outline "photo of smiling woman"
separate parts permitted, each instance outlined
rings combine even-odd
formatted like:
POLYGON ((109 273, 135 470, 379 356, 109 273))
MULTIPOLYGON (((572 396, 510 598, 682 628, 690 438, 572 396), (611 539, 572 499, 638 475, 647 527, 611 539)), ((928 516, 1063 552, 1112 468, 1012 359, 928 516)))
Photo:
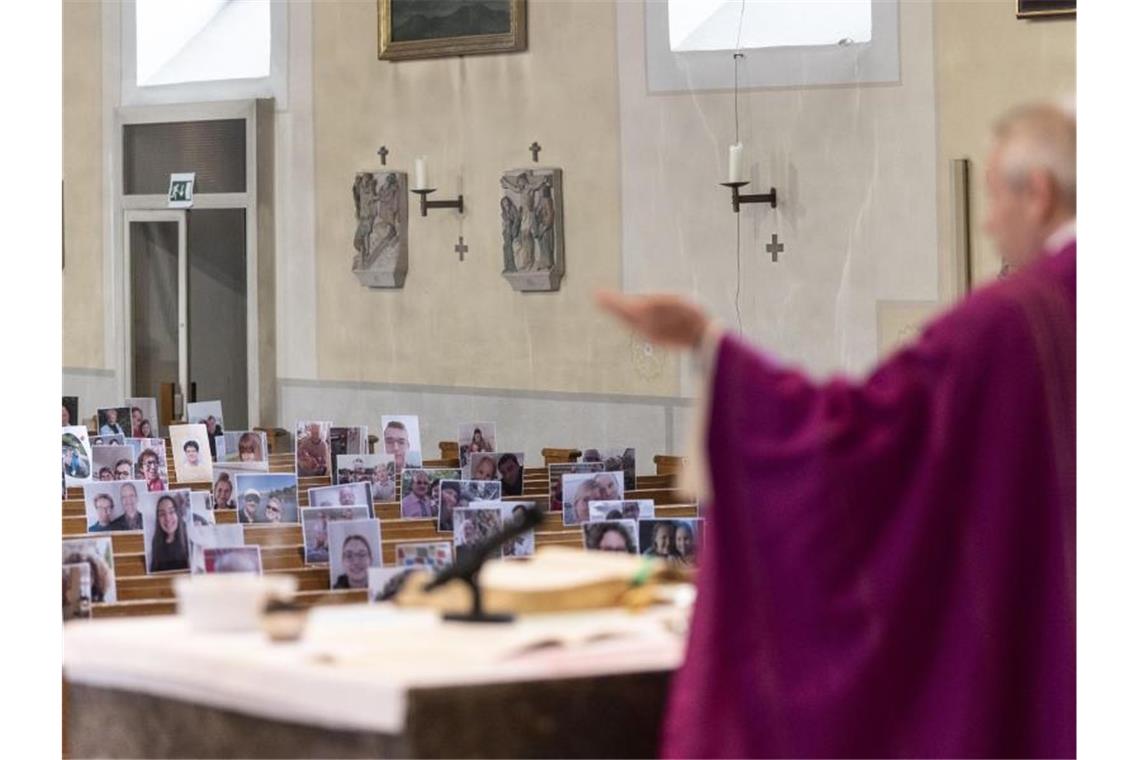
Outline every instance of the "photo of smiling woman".
POLYGON ((153 515, 144 513, 144 530, 150 537, 144 544, 147 548, 147 565, 149 573, 189 569, 189 555, 188 530, 175 494, 165 493, 159 495, 155 501, 153 515))
POLYGON ((328 523, 328 536, 330 587, 334 589, 366 589, 368 585, 368 568, 382 567, 381 554, 380 520, 375 519, 333 521, 328 523))

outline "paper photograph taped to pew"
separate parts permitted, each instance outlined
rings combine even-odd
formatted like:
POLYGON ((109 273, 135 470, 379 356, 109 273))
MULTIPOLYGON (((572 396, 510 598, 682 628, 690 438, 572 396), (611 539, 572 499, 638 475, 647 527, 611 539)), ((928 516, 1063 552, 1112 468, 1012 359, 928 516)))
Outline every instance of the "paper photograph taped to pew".
MULTIPOLYGON (((504 545, 502 555, 504 559, 514 559, 532 556, 535 551, 535 531, 532 529, 504 545)), ((526 509, 535 507, 535 502, 499 502, 504 529, 514 521, 522 520, 526 509)))
POLYGON ((411 452, 422 452, 419 419, 417 415, 382 415, 381 420, 381 438, 384 453, 390 454, 395 457, 397 473, 401 472, 407 467, 418 466, 422 465, 422 457, 417 458, 411 457, 411 452))
POLYGON ((329 438, 330 454, 334 462, 338 456, 349 454, 368 454, 368 437, 367 426, 333 426, 329 429, 329 438))
POLYGON ((193 523, 191 512, 191 493, 189 489, 177 489, 164 492, 150 492, 140 495, 139 509, 143 517, 143 546, 148 574, 184 570, 189 570, 190 562, 189 531, 193 523))
POLYGON ((335 589, 368 589, 368 569, 382 566, 380 521, 376 519, 355 519, 328 523, 330 588, 335 589))
POLYGON ((132 446, 125 445, 92 445, 92 467, 95 480, 100 481, 129 480, 133 475, 133 468, 134 452, 132 446))
POLYGON ((497 453, 472 453, 470 460, 470 478, 474 480, 499 480, 502 484, 502 496, 521 496, 523 492, 523 480, 525 455, 520 452, 499 452, 497 453))
POLYGON ((247 524, 254 523, 298 523, 297 477, 290 473, 249 473, 239 472, 234 475, 239 513, 239 522, 247 524))
POLYGON ((176 479, 180 483, 213 483, 213 465, 205 424, 171 425, 169 429, 174 462, 176 479))
POLYGON ((549 500, 548 511, 562 511, 563 507, 562 498, 562 477, 567 474, 599 473, 603 471, 603 464, 599 462, 577 462, 575 463, 555 463, 547 466, 548 476, 549 500))
POLYGON ((97 409, 97 435, 102 436, 119 435, 125 437, 131 436, 130 421, 130 408, 126 406, 97 409))
POLYGON ((589 521, 595 521, 621 519, 642 519, 653 518, 655 513, 655 502, 649 498, 639 500, 624 500, 592 501, 588 503, 589 513, 589 521))
POLYGON ((257 545, 234 547, 215 547, 203 549, 205 569, 205 574, 244 573, 262 575, 262 568, 261 547, 257 545))
POLYGON ((501 497, 501 484, 497 481, 460 480, 440 480, 440 498, 438 516, 438 531, 443 532, 453 532, 453 513, 455 509, 467 507, 473 502, 482 501, 499 501, 501 497))
POLYGON ((90 567, 90 599, 92 603, 112 603, 117 601, 117 597, 112 540, 110 536, 92 537, 94 538, 68 539, 62 540, 62 565, 83 563, 90 567))
POLYGON ((92 479, 92 454, 86 427, 79 425, 62 427, 62 465, 66 484, 70 486, 78 486, 92 479))
POLYGON ((400 567, 423 567, 434 571, 438 571, 454 562, 453 543, 445 540, 435 542, 414 542, 395 544, 395 564, 400 567))
POLYGON ((190 498, 191 524, 205 526, 214 525, 216 522, 213 511, 214 507, 213 499, 211 493, 206 491, 191 491, 190 498))
POLYGON ((205 555, 205 548, 241 547, 245 545, 244 536, 244 527, 240 524, 228 524, 216 525, 207 526, 195 525, 190 526, 191 568, 191 574, 201 574, 206 572, 205 555))
POLYGON ((298 478, 307 477, 329 476, 333 463, 329 441, 331 423, 320 421, 299 421, 294 428, 295 442, 295 470, 298 478))
POLYGON ((440 482, 444 480, 461 480, 461 470, 453 468, 408 468, 401 473, 401 517, 409 519, 437 518, 439 514, 439 494, 440 482))
POLYGON ((370 481, 359 482, 313 488, 308 490, 308 507, 363 506, 367 511, 366 517, 374 517, 370 481))
POLYGON ((495 422, 474 422, 461 425, 458 432, 458 439, 460 455, 460 467, 466 475, 470 472, 470 456, 475 453, 496 451, 495 422))
POLYGON ((169 481, 165 439, 159 438, 140 438, 138 439, 129 439, 128 444, 132 446, 135 465, 134 478, 144 480, 147 484, 147 491, 167 490, 169 481))
POLYGON ((186 419, 191 424, 200 424, 205 425, 209 450, 212 458, 216 459, 216 438, 225 433, 221 400, 216 400, 211 401, 191 402, 186 404, 186 419))
POLYGON ((591 448, 583 449, 581 461, 586 462, 602 462, 603 470, 609 472, 623 472, 625 490, 632 490, 636 488, 636 459, 635 448, 591 448))
POLYGON ((397 502, 398 492, 394 455, 386 454, 366 454, 362 455, 344 455, 337 458, 334 484, 342 484, 368 482, 371 486, 371 497, 374 504, 397 502))
POLYGON ((622 500, 624 493, 624 482, 620 472, 602 472, 589 473, 573 473, 562 476, 562 491, 564 507, 562 511, 564 525, 568 526, 588 522, 590 518, 589 503, 593 501, 607 501, 622 500))
POLYGON ((236 509, 237 505, 236 487, 234 477, 238 470, 233 470, 224 465, 215 465, 212 489, 212 504, 214 510, 236 509))
POLYGON ((701 528, 704 520, 698 519, 651 519, 638 521, 640 550, 643 555, 662 558, 675 565, 687 567, 696 567, 701 528))
POLYGON ((67 427, 75 425, 79 423, 78 402, 78 396, 62 396, 62 426, 67 427))
POLYGON ((307 507, 300 510, 303 540, 304 560, 306 564, 326 564, 329 560, 329 540, 328 527, 331 522, 350 520, 366 520, 371 518, 370 507, 360 505, 357 506, 307 507))
POLYGON ((62 565, 62 594, 63 620, 80 619, 86 619, 91 617, 91 566, 84 562, 62 565))
MULTIPOLYGON (((473 502, 471 506, 455 508, 453 514, 456 563, 464 561, 475 546, 487 540, 502 530, 502 512, 498 503, 475 506, 473 502)), ((502 548, 492 554, 491 558, 502 557, 502 548)))
POLYGON ((583 535, 583 543, 586 550, 595 551, 607 551, 638 554, 638 538, 637 521, 633 520, 623 519, 621 520, 608 520, 584 523, 582 527, 583 535))
POLYGON ((414 572, 418 568, 412 567, 382 567, 368 569, 368 599, 372 602, 380 602, 394 600, 408 575, 414 572))
POLYGON ((142 529, 142 515, 139 509, 139 496, 147 491, 145 481, 133 480, 115 482, 91 482, 83 484, 85 510, 88 533, 138 530, 142 529))
POLYGON ((130 426, 127 436, 134 438, 148 438, 160 436, 158 420, 156 399, 143 397, 125 399, 127 406, 130 410, 130 426))
POLYGON ((230 469, 268 472, 269 466, 267 438, 265 432, 255 431, 226 432, 215 440, 215 462, 230 469))

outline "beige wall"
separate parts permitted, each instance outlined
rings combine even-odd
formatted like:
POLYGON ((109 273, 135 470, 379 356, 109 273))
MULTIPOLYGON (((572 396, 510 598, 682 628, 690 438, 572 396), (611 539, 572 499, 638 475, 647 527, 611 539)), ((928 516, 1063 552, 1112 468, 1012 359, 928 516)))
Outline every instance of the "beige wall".
POLYGON ((102 104, 101 3, 66 0, 63 4, 63 153, 65 266, 63 272, 63 366, 80 368, 105 368, 103 316, 103 229, 104 195, 102 185, 102 104))
POLYGON ((952 298, 953 276, 953 237, 949 166, 951 159, 966 157, 971 161, 970 202, 975 284, 993 277, 1000 269, 1001 261, 980 227, 986 213, 983 174, 990 124, 996 117, 1015 104, 1029 100, 1076 94, 1076 21, 1072 18, 1031 21, 1015 18, 1013 1, 977 0, 941 0, 935 8, 936 86, 938 97, 938 203, 942 298, 952 298))
POLYGON ((322 379, 614 393, 667 394, 676 392, 676 369, 669 364, 653 377, 635 370, 628 334, 615 329, 590 303, 594 288, 620 285, 619 145, 614 6, 611 2, 531 1, 529 7, 529 49, 526 53, 392 63, 376 59, 376 4, 370 1, 317 3, 314 7, 314 128, 315 134, 318 376, 322 379), (389 146, 389 166, 411 171, 415 155, 427 154, 438 198, 454 198, 461 170, 466 212, 433 211, 424 219, 413 206, 409 224, 410 266, 403 291, 365 290, 351 273, 354 223, 351 190, 354 172, 376 168, 379 145, 389 146), (567 272, 559 293, 517 294, 501 276, 499 178, 503 170, 530 163, 527 147, 535 139, 542 143, 541 164, 563 167, 567 272), (453 248, 461 231, 470 250, 461 264, 453 248))

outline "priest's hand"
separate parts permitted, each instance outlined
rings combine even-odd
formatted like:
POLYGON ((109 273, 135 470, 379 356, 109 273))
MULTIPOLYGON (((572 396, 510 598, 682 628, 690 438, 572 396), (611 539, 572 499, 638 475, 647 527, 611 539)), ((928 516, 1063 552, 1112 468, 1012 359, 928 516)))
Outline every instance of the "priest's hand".
POLYGON ((596 302, 605 311, 615 316, 635 332, 650 341, 668 347, 697 349, 711 321, 700 307, 678 296, 669 294, 627 295, 608 290, 601 290, 596 293, 596 302))

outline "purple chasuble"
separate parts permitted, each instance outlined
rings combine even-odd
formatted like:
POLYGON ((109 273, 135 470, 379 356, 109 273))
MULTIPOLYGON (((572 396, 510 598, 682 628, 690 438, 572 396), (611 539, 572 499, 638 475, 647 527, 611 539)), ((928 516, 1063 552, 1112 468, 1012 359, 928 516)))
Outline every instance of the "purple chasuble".
POLYGON ((1076 243, 1011 277, 979 290, 928 327, 918 341, 893 355, 862 384, 836 378, 821 385, 775 364, 731 335, 718 348, 706 444, 713 492, 707 513, 695 608, 686 659, 673 682, 661 750, 668 757, 1074 757, 1076 752, 1076 518, 1075 513, 1076 243))

